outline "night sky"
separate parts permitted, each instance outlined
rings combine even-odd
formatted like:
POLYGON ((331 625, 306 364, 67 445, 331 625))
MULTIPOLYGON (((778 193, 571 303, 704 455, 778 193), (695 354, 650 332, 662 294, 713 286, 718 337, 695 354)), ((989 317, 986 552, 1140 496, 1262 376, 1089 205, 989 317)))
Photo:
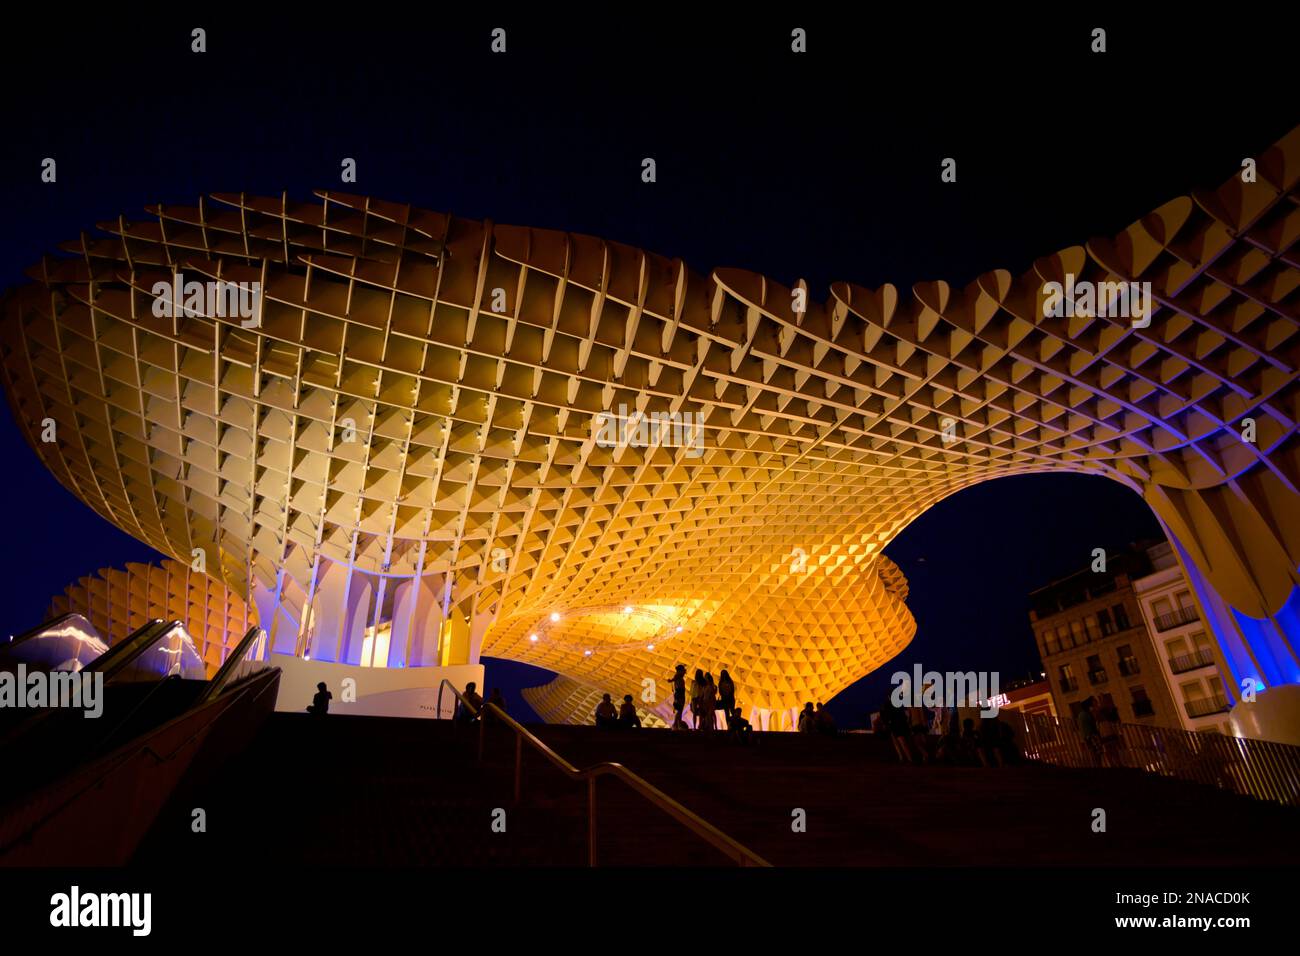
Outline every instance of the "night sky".
MULTIPOLYGON (((1032 28, 1018 33, 992 15, 882 20, 857 25, 830 14, 744 15, 744 22, 712 22, 651 6, 633 31, 592 10, 551 23, 498 10, 469 21, 439 10, 424 21, 319 12, 299 18, 120 13, 100 20, 42 13, 0 38, 6 145, 0 158, 0 287, 10 287, 45 251, 118 214, 140 217, 149 202, 193 204, 202 193, 229 191, 306 196, 315 188, 339 189, 480 218, 588 233, 684 258, 697 271, 731 265, 764 273, 787 285, 803 276, 817 299, 834 279, 872 286, 940 278, 963 285, 990 268, 1024 271, 1038 256, 1115 231, 1177 194, 1219 184, 1299 121, 1287 34, 1256 17, 1169 29, 1132 15, 1034 16, 1032 28), (789 53, 790 29, 808 29, 808 54, 789 53), (1093 26, 1108 28, 1108 53, 1088 52, 1093 26), (58 183, 40 183, 40 162, 47 155, 58 161, 58 183), (507 28, 508 53, 489 53, 489 30, 507 28), (208 53, 190 53, 190 29, 208 29, 208 53), (358 183, 338 181, 343 157, 358 160, 358 183), (649 155, 657 161, 658 182, 641 183, 640 162, 649 155), (958 182, 940 183, 939 163, 956 157, 958 182)), ((1028 591, 1086 565, 1091 551, 1159 533, 1149 508, 1130 490, 1096 477, 1042 475, 1001 479, 963 491, 922 516, 886 549, 908 576, 919 636, 895 663, 937 669, 997 669, 1007 678, 1039 670, 1026 612, 1028 591)), ((0 488, 9 504, 1 628, 16 632, 38 623, 51 595, 94 569, 158 556, 101 519, 57 484, 20 437, 7 408, 0 415, 0 488)), ((885 692, 893 664, 839 695, 830 706, 842 723, 859 723, 885 692)), ((489 662, 488 682, 514 692, 548 676, 535 668, 489 662)))

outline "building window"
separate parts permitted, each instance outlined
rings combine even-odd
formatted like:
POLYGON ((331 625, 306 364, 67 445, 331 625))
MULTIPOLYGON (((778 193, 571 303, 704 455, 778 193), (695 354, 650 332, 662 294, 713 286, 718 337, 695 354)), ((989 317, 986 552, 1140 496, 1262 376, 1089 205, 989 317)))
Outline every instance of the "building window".
POLYGON ((1089 680, 1092 685, 1098 685, 1107 681, 1108 676, 1101 663, 1099 655, 1090 655, 1087 659, 1086 667, 1089 680))
POLYGON ((1155 714, 1154 708, 1143 687, 1139 685, 1130 688, 1132 709, 1136 717, 1149 717, 1155 714))
POLYGON ((1128 629, 1130 625, 1126 609, 1123 604, 1113 606, 1112 611, 1116 627, 1120 631, 1128 629))
POLYGON ((1059 677, 1060 687, 1063 693, 1069 693, 1078 690, 1078 683, 1077 679, 1074 675, 1070 664, 1065 664, 1060 666, 1059 671, 1059 677))
POLYGON ((1084 631, 1083 622, 1079 620, 1074 620, 1070 625, 1072 638, 1074 642, 1075 646, 1081 646, 1088 642, 1084 631))
POLYGON ((1131 645, 1120 645, 1117 651, 1119 662, 1119 670, 1122 676, 1134 676, 1140 673, 1140 666, 1138 661, 1132 651, 1131 645))
POLYGON ((1097 617, 1100 624, 1101 632, 1105 637, 1113 633, 1115 629, 1109 610, 1104 609, 1097 611, 1097 617))

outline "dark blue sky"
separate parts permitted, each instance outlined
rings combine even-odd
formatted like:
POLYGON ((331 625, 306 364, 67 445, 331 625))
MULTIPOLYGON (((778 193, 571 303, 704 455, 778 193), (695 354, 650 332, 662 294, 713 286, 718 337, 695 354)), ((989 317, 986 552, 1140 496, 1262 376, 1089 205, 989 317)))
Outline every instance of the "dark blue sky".
MULTIPOLYGON (((1037 256, 1116 230, 1189 187, 1217 184, 1299 121, 1286 34, 1250 18, 1174 29, 1133 15, 1043 16, 1022 32, 986 13, 890 21, 873 8, 870 21, 854 25, 843 13, 747 14, 712 23, 696 8, 688 18, 650 7, 632 30, 611 17, 579 14, 551 24, 498 9, 475 20, 431 9, 426 20, 364 14, 236 17, 169 12, 89 18, 46 11, 0 38, 5 149, 0 157, 0 286, 9 287, 43 253, 95 224, 158 201, 187 203, 216 190, 306 195, 312 188, 338 188, 476 217, 591 233, 683 258, 698 270, 737 265, 789 282, 804 276, 816 297, 837 278, 872 286, 939 278, 962 284, 991 268, 1026 269, 1037 256), (498 25, 508 29, 508 54, 489 54, 488 32, 498 25), (1088 52, 1089 29, 1108 26, 1109 53, 1088 52), (791 26, 809 30, 809 54, 789 54, 791 26), (189 53, 191 27, 207 28, 209 53, 189 53), (338 182, 343 157, 358 160, 358 184, 338 182), (939 183, 939 162, 957 158, 958 183, 939 183), (45 156, 58 161, 58 183, 38 181, 45 156), (656 158, 658 183, 640 182, 640 161, 656 158)), ((899 662, 1029 671, 1035 663, 1024 610, 1027 590, 1079 567, 1091 549, 1150 534, 1155 524, 1136 495, 1096 478, 1035 476, 998 481, 960 493, 921 518, 887 550, 910 578, 919 637, 899 662)), ((107 525, 58 486, 22 441, 7 412, 0 419, 1 490, 11 505, 2 593, 9 631, 34 624, 53 593, 96 567, 152 558, 150 550, 107 525)), ((869 678, 841 696, 834 709, 853 720, 880 697, 869 678)), ((534 681, 502 666, 488 676, 506 687, 534 681)))

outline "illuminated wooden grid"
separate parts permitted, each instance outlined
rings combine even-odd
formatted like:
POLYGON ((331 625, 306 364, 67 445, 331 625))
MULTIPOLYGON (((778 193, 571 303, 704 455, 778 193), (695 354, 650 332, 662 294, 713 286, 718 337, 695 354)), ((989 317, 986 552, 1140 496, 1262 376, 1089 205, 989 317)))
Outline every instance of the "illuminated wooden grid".
MULTIPOLYGON (((545 723, 581 724, 594 724, 594 714, 604 692, 597 688, 583 684, 561 675, 541 686, 522 689, 522 696, 545 723)), ((671 708, 665 720, 658 707, 648 711, 641 702, 638 693, 628 690, 623 693, 632 693, 643 728, 664 728, 670 725, 672 718, 671 708)), ((610 693, 615 706, 621 706, 623 694, 610 693)))
POLYGON ((125 570, 107 568, 81 579, 53 598, 46 619, 68 612, 81 613, 112 646, 152 619, 181 621, 190 635, 211 676, 256 621, 243 599, 222 583, 169 558, 158 565, 128 563, 125 570))
MULTIPOLYGON (((844 282, 796 315, 791 289, 737 268, 697 276, 678 261, 592 237, 473 221, 355 196, 321 192, 320 203, 220 194, 193 207, 153 207, 148 222, 115 221, 63 248, 73 258, 45 258, 6 303, 2 363, 15 418, 58 479, 110 521, 169 555, 216 547, 210 569, 241 594, 270 589, 299 622, 323 563, 350 565, 359 573, 450 583, 450 606, 485 653, 534 662, 620 695, 677 663, 733 671, 742 698, 781 711, 831 695, 897 653, 914 635, 902 574, 879 553, 920 512, 961 488, 999 475, 1064 470, 1106 475, 1140 491, 1225 599, 1248 614, 1275 612, 1300 577, 1296 390, 1300 129, 1258 158, 1259 181, 1173 199, 1117 235, 1042 258, 1024 275, 990 271, 960 290, 940 281, 872 290, 844 282), (537 618, 553 610, 628 603, 680 608, 692 621, 682 640, 651 652, 584 654, 526 640, 537 618), (179 269, 191 277, 263 283, 262 327, 241 329, 236 318, 153 318, 151 287, 179 269), (1149 329, 1108 317, 1044 318, 1042 284, 1069 273, 1084 281, 1150 281, 1156 304, 1149 329), (691 459, 686 448, 599 447, 593 437, 594 416, 620 407, 703 416, 705 454, 691 459), (40 442, 40 422, 58 422, 58 443, 40 442), (1257 421, 1257 443, 1240 440, 1243 417, 1257 421), (341 441, 344 419, 357 423, 359 441, 341 441)), ((601 635, 588 626, 570 642, 627 644, 618 627, 601 635)), ((995 560, 1000 542, 953 542, 980 561, 995 560)))

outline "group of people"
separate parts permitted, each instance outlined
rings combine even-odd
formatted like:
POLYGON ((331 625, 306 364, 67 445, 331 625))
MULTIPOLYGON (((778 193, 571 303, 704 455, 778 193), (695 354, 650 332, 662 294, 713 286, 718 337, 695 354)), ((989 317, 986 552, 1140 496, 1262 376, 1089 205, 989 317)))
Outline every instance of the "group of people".
POLYGON ((597 728, 611 730, 624 730, 639 729, 642 724, 633 702, 632 694, 625 694, 622 703, 616 708, 609 693, 603 693, 601 702, 596 707, 594 716, 597 728))
POLYGON ((1122 744, 1119 712, 1109 694, 1105 694, 1100 701, 1090 696, 1083 701, 1075 717, 1076 725, 1093 759, 1103 766, 1116 767, 1123 765, 1122 744))
POLYGON ((727 669, 722 669, 716 683, 711 672, 697 668, 693 677, 688 682, 686 665, 678 663, 670 680, 673 691, 673 730, 691 730, 684 717, 689 697, 689 707, 694 729, 710 733, 718 728, 717 716, 720 711, 725 716, 726 732, 742 738, 752 732, 750 722, 743 716, 740 703, 736 698, 736 686, 727 669))
POLYGON ((807 702, 800 713, 797 722, 797 731, 801 733, 816 733, 824 735, 834 736, 837 732, 835 721, 828 709, 820 702, 816 703, 815 708, 813 702, 807 702))
MULTIPOLYGON (((469 724, 479 719, 486 704, 476 690, 476 682, 467 682, 466 688, 462 695, 462 699, 458 702, 454 716, 456 722, 462 724, 469 724)), ((499 688, 494 688, 486 703, 498 706, 504 713, 506 709, 506 702, 499 688)))
POLYGON ((978 728, 973 717, 961 718, 958 709, 954 707, 938 710, 922 707, 900 707, 888 698, 873 723, 873 732, 889 736, 900 762, 926 764, 931 763, 972 766, 1001 766, 1022 761, 1023 756, 1010 725, 1000 720, 997 714, 980 715, 978 728))

